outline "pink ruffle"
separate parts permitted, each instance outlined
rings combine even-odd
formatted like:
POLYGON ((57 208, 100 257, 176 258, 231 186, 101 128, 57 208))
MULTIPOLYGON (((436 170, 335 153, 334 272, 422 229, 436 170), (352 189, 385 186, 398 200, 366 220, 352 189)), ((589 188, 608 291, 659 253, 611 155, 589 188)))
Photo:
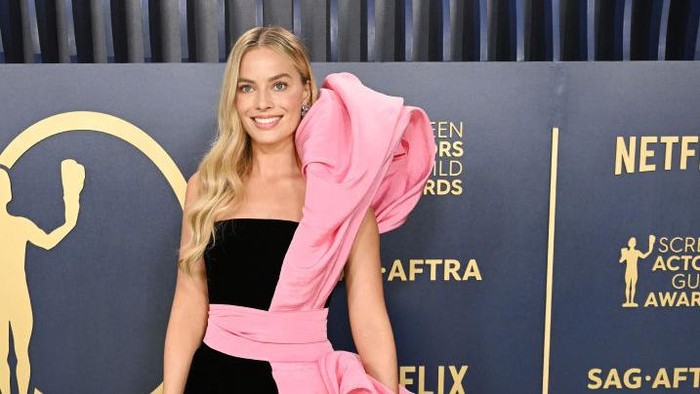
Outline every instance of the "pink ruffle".
POLYGON ((321 309, 335 286, 345 264, 357 232, 366 212, 371 205, 374 209, 380 232, 386 232, 401 225, 418 202, 433 166, 435 147, 431 126, 426 114, 420 108, 404 106, 401 98, 388 96, 367 88, 352 73, 330 74, 324 81, 319 97, 296 131, 296 144, 306 182, 306 194, 302 218, 285 257, 279 282, 272 301, 271 310, 321 309))
MULTIPOLYGON (((324 355, 318 362, 321 373, 326 389, 329 394, 390 394, 394 392, 382 383, 366 373, 358 355, 356 354, 344 351, 334 351, 324 355)), ((411 394, 404 386, 399 386, 399 393, 404 394, 411 394)))

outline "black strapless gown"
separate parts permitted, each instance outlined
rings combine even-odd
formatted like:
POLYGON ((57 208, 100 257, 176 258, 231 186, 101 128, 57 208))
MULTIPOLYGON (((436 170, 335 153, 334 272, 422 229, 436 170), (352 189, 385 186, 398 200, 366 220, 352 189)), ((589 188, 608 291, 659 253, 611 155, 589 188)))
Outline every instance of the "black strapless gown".
MULTIPOLYGON (((209 302, 213 304, 228 304, 268 310, 278 281, 283 260, 298 224, 297 222, 278 219, 236 218, 215 222, 216 241, 208 245, 204 255, 208 284, 209 302)), ((194 354, 189 373, 185 390, 187 394, 278 393, 272 374, 269 362, 235 357, 216 351, 203 343, 194 354)))

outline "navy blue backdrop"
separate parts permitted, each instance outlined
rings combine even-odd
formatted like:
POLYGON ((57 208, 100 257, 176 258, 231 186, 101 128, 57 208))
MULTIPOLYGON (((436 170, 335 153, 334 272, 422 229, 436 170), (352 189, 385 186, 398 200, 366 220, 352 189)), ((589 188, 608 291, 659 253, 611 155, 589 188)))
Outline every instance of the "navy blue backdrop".
MULTIPOLYGON (((659 63, 491 64, 315 64, 318 78, 335 71, 352 71, 371 87, 425 108, 433 122, 437 146, 435 170, 421 202, 403 227, 382 236, 382 260, 386 297, 396 337, 402 383, 416 393, 587 393, 591 391, 692 393, 700 387, 698 274, 700 265, 697 227, 699 182, 700 68, 697 64, 659 63), (636 307, 623 307, 629 261, 622 259, 633 236, 642 255, 649 249, 649 234, 657 237, 649 256, 637 258, 636 307), (557 169, 557 187, 551 190, 552 168, 557 169), (548 242, 549 225, 554 224, 554 242, 548 242)), ((72 158, 85 165, 86 177, 77 225, 57 246, 47 251, 28 243, 26 249, 1 255, 2 278, 29 290, 33 325, 30 349, 32 387, 46 393, 149 393, 161 384, 163 341, 174 287, 181 209, 178 197, 183 184, 164 178, 153 144, 141 153, 124 123, 102 122, 106 113, 142 130, 174 161, 180 181, 191 175, 214 134, 216 103, 223 65, 190 65, 0 66, 0 164, 6 167, 13 186, 9 214, 26 218, 48 232, 64 222, 60 162, 72 158), (71 130, 78 119, 94 126, 71 130), (12 141, 36 141, 21 147, 12 141), (41 128, 26 129, 42 120, 41 128)), ((336 348, 352 349, 342 282, 332 297, 329 335, 336 348)), ((20 297, 5 291, 0 299, 0 312, 12 311, 20 297)), ((9 362, 15 394, 16 351, 10 350, 9 362)), ((4 239, 0 239, 0 248, 10 248, 4 239)))

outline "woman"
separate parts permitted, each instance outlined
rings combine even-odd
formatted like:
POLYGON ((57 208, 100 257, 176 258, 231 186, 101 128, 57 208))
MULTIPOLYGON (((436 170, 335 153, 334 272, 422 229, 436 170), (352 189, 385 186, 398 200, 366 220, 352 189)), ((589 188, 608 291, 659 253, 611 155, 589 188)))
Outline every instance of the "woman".
POLYGON ((364 87, 350 74, 330 76, 317 102, 317 90, 306 52, 299 39, 282 28, 268 27, 249 30, 235 43, 227 63, 219 107, 219 137, 188 182, 183 223, 180 267, 165 346, 164 393, 225 393, 292 393, 407 392, 398 385, 396 353, 391 325, 385 308, 380 270, 378 233, 400 226, 417 201, 433 164, 434 146, 429 122, 422 111, 402 106, 400 99, 383 96, 364 87), (325 335, 328 297, 343 271, 346 283, 350 323, 358 354, 333 351, 325 335))

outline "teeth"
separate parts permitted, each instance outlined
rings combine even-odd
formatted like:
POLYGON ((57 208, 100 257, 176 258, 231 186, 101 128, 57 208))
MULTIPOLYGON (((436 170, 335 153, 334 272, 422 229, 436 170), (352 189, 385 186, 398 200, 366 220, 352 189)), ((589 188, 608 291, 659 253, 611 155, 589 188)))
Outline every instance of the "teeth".
POLYGON ((270 118, 254 118, 254 120, 256 123, 265 124, 270 124, 275 122, 279 120, 282 117, 272 117, 270 118))

